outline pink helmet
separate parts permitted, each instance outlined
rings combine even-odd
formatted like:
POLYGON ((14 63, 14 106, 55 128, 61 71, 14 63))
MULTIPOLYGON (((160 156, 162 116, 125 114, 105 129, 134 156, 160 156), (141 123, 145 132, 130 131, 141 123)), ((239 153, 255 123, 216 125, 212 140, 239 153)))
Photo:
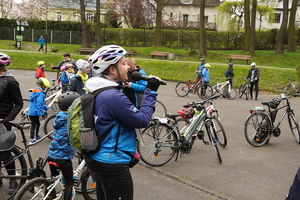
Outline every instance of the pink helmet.
POLYGON ((6 54, 1 52, 0 53, 0 66, 5 68, 6 67, 11 63, 10 57, 6 54))

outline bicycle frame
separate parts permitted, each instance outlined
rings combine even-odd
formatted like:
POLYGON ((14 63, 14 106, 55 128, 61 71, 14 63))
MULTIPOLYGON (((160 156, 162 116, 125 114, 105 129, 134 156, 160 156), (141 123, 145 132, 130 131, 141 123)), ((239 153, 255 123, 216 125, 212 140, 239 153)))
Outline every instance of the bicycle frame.
POLYGON ((62 89, 59 90, 50 96, 45 99, 45 101, 52 99, 51 102, 47 105, 50 109, 51 108, 53 104, 62 93, 62 89))
POLYGON ((219 92, 220 94, 220 92, 224 87, 228 85, 228 92, 230 92, 231 88, 231 84, 230 86, 229 81, 224 81, 226 82, 220 82, 222 83, 217 82, 214 86, 211 87, 217 91, 215 92, 219 92))

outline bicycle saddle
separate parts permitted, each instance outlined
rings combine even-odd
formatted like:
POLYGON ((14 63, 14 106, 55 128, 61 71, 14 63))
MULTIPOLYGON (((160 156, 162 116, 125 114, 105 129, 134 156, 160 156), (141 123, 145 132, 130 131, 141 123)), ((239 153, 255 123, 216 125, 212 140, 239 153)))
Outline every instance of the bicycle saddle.
POLYGON ((13 126, 18 128, 18 130, 20 126, 23 125, 27 124, 31 124, 31 122, 29 121, 25 121, 21 122, 17 121, 9 121, 9 123, 13 126))

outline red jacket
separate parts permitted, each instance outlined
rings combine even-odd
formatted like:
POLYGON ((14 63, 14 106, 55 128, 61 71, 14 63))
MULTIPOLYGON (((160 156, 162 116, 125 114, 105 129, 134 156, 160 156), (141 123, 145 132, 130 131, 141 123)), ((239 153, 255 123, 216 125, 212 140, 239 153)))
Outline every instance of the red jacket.
POLYGON ((41 78, 45 78, 45 74, 43 69, 39 67, 37 68, 36 69, 36 73, 35 77, 38 79, 41 78))

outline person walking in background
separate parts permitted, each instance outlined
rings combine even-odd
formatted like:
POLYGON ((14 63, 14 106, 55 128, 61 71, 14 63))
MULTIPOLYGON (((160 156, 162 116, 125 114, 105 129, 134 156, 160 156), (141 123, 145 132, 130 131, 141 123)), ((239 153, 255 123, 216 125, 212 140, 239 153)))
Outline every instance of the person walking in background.
POLYGON ((37 82, 37 87, 30 93, 29 98, 29 104, 28 115, 31 122, 30 135, 30 139, 29 144, 35 143, 37 141, 41 138, 39 134, 40 130, 41 123, 42 117, 45 113, 45 110, 51 110, 45 104, 44 106, 45 100, 45 94, 44 90, 48 87, 50 86, 50 82, 45 78, 39 78, 37 82))
POLYGON ((196 71, 197 75, 197 80, 201 78, 202 78, 203 74, 202 72, 205 64, 206 64, 205 59, 203 58, 200 59, 200 64, 197 69, 196 71))
POLYGON ((142 103, 144 93, 145 89, 146 91, 147 81, 142 80, 136 81, 131 78, 131 74, 136 71, 137 72, 141 73, 144 76, 146 76, 146 73, 138 66, 136 66, 135 60, 132 58, 130 57, 126 59, 126 61, 129 67, 128 72, 128 79, 123 85, 124 88, 123 91, 132 103, 136 108, 140 108, 142 103))
POLYGON ((94 111, 95 125, 98 137, 108 132, 108 134, 101 144, 98 152, 91 154, 87 154, 86 164, 92 177, 96 182, 97 192, 97 199, 116 200, 120 199, 125 200, 133 200, 133 180, 129 168, 129 164, 133 156, 136 155, 136 137, 135 128, 145 128, 149 123, 154 112, 157 93, 160 83, 160 79, 152 76, 149 77, 147 88, 144 93, 144 98, 141 108, 137 109, 130 101, 126 95, 120 91, 123 82, 128 80, 127 74, 129 66, 127 65, 125 56, 127 52, 124 48, 116 45, 107 45, 97 50, 89 59, 94 69, 101 76, 88 79, 86 86, 89 91, 93 92, 99 89, 110 86, 111 88, 103 91, 95 97, 95 102, 94 111))
POLYGON ((44 51, 43 46, 43 45, 47 43, 45 41, 43 37, 44 36, 40 36, 40 37, 37 42, 40 44, 40 48, 37 50, 40 51, 40 50, 44 51))
POLYGON ((45 63, 44 61, 40 61, 37 63, 38 67, 36 69, 35 77, 38 81, 39 78, 45 78, 44 67, 45 69, 45 63))
MULTIPOLYGON (((54 129, 53 135, 53 139, 51 142, 48 152, 48 161, 52 161, 58 164, 59 166, 65 181, 64 200, 71 200, 74 195, 76 195, 72 193, 73 183, 74 185, 73 176, 73 170, 72 161, 74 153, 74 149, 70 145, 67 133, 67 125, 68 109, 71 105, 74 100, 80 96, 79 94, 72 92, 67 92, 58 97, 58 105, 61 111, 56 115, 55 120, 53 125, 54 129)), ((51 176, 55 176, 59 175, 59 173, 56 166, 52 165, 48 165, 50 166, 51 176)), ((57 197, 52 197, 53 200, 57 197)))
POLYGON ((85 92, 87 91, 84 90, 85 84, 88 79, 89 78, 87 73, 90 71, 90 65, 87 61, 80 59, 76 62, 76 66, 77 65, 79 70, 75 76, 70 79, 70 81, 69 86, 67 91, 70 91, 78 93, 81 96, 87 93, 85 92))
POLYGON ((246 78, 250 80, 250 99, 252 99, 253 89, 254 85, 255 87, 255 100, 257 100, 258 94, 258 87, 260 72, 258 68, 256 67, 256 63, 254 62, 250 64, 251 70, 250 68, 249 72, 246 78))
MULTIPOLYGON (((11 131, 12 127, 8 122, 14 120, 17 115, 23 107, 23 102, 19 84, 6 68, 11 62, 10 58, 7 54, 0 52, 0 110, 0 123, 2 123, 8 131, 11 131)), ((11 151, 4 151, 0 153, 0 163, 7 164, 5 168, 6 168, 8 175, 16 175, 15 167, 16 169, 15 162, 10 162, 13 158, 11 151)), ((18 186, 16 179, 12 178, 9 180, 9 184, 8 193, 12 194, 17 190, 18 186)), ((3 184, 2 179, 0 179, 0 188, 3 184)))
POLYGON ((227 75, 227 80, 228 80, 230 85, 232 86, 232 83, 234 75, 233 69, 234 63, 229 63, 228 66, 229 66, 227 70, 228 70, 227 75))

